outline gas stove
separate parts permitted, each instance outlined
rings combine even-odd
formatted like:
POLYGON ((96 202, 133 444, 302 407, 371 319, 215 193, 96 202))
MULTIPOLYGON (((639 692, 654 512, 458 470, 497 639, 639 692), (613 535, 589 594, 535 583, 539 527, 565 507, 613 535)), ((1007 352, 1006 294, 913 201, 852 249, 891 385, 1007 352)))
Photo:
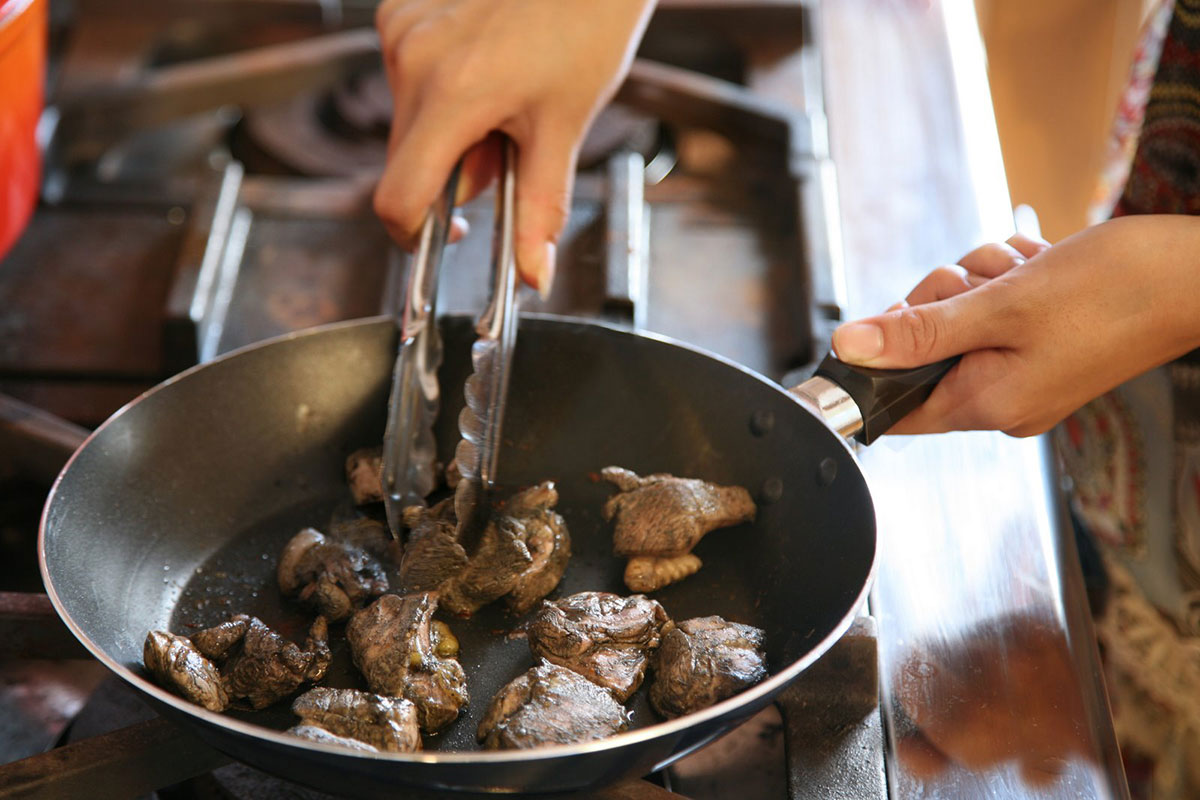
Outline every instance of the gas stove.
MULTIPOLYGON (((176 371, 261 339, 328 322, 396 312, 407 263, 371 212, 370 194, 383 162, 390 102, 379 64, 370 3, 296 0, 173 0, 159 4, 81 0, 54 12, 45 192, 31 225, 0 266, 0 477, 0 545, 6 549, 0 602, 0 704, 12 709, 0 745, 0 784, 46 796, 81 794, 101 785, 110 796, 203 797, 319 797, 317 793, 235 763, 165 722, 96 664, 86 661, 39 591, 33 547, 39 508, 50 479, 84 433, 129 400, 176 371)), ((601 319, 685 339, 776 378, 816 361, 843 302, 813 5, 806 2, 662 0, 629 78, 583 144, 570 219, 559 250, 558 279, 549 299, 525 298, 524 309, 601 319), (785 97, 776 90, 784 73, 790 77, 785 97)), ((885 796, 883 728, 873 619, 866 616, 776 704, 720 741, 655 775, 579 797, 658 798, 885 796)), ((448 251, 440 299, 442 313, 475 312, 483 305, 489 241, 471 236, 448 251)), ((490 230, 491 198, 486 195, 463 209, 473 230, 490 230)))
MULTIPOLYGON (((87 426, 97 424, 132 396, 182 368, 251 342, 312 325, 394 311, 406 259, 394 251, 370 207, 371 190, 382 165, 390 106, 373 31, 357 27, 370 19, 371 5, 344 4, 333 17, 316 2, 223 2, 216 0, 156 4, 152 10, 84 1, 60 24, 50 100, 45 200, 0 273, 0 307, 16 310, 0 317, 0 391, 87 426)), ((812 41, 806 41, 803 4, 733 2, 662 3, 618 102, 602 113, 583 147, 572 213, 560 250, 559 282, 548 301, 527 300, 525 309, 607 318, 682 338, 774 376, 813 360, 813 308, 837 306, 828 276, 835 267, 826 189, 829 171, 812 41), (788 105, 755 92, 756 67, 738 42, 750 34, 802 54, 797 84, 812 90, 788 105)), ((447 256, 443 312, 477 310, 482 302, 487 240, 472 236, 447 256)), ((490 198, 484 196, 464 210, 476 229, 489 229, 490 198)))

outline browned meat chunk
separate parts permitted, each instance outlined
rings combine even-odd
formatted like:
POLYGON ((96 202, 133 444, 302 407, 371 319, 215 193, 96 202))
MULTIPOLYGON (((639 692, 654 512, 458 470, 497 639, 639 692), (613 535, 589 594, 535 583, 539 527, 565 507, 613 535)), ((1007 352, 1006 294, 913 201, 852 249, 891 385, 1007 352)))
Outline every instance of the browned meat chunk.
POLYGON ((369 606, 355 613, 346 628, 354 662, 365 678, 370 689, 379 694, 406 698, 415 704, 421 728, 430 733, 438 731, 453 721, 468 700, 465 673, 457 660, 458 644, 445 625, 431 620, 438 603, 435 595, 429 592, 402 596, 384 595, 369 606))
POLYGON ((393 752, 411 752, 421 749, 421 738, 416 707, 411 701, 402 698, 386 697, 353 689, 336 689, 317 686, 297 698, 292 705, 293 711, 302 721, 288 732, 317 741, 330 741, 334 739, 348 739, 372 751, 393 752))
POLYGON ((470 615, 484 605, 507 595, 510 608, 522 614, 558 585, 570 556, 570 541, 565 521, 552 509, 559 497, 553 483, 547 482, 513 495, 503 512, 490 518, 470 558, 459 541, 452 500, 448 499, 429 509, 413 507, 404 510, 404 518, 411 531, 401 564, 401 579, 407 591, 439 591, 442 607, 456 614, 470 615))
POLYGON ((546 745, 579 743, 604 738, 627 728, 630 720, 626 711, 609 692, 573 671, 544 661, 505 686, 493 699, 479 724, 477 736, 486 749, 527 749, 546 745))
POLYGON ((229 707, 230 698, 217 667, 200 653, 189 639, 163 631, 151 631, 145 640, 143 652, 144 664, 158 683, 192 702, 212 711, 220 712, 229 707))
POLYGON ((456 524, 452 498, 448 498, 430 508, 411 506, 403 510, 403 522, 409 529, 408 538, 400 564, 400 580, 406 592, 434 591, 462 570, 468 562, 467 554, 457 539, 456 524))
POLYGON ((355 503, 361 505, 383 501, 382 477, 382 446, 357 449, 346 460, 345 468, 347 481, 355 503))
POLYGON ((625 583, 632 591, 645 592, 652 591, 694 573, 700 566, 700 560, 690 552, 704 535, 713 530, 753 520, 756 512, 755 504, 747 491, 740 487, 725 487, 694 479, 684 479, 665 474, 656 474, 643 477, 621 467, 608 467, 601 471, 602 477, 615 485, 620 491, 606 502, 603 512, 606 520, 615 520, 613 543, 614 554, 631 559, 625 572, 625 583))
POLYGON ((369 600, 387 591, 388 583, 384 562, 394 541, 385 526, 372 519, 361 519, 333 526, 329 537, 312 528, 303 529, 287 543, 281 553, 277 568, 277 578, 282 593, 313 607, 330 621, 341 621, 369 600))
POLYGON ((305 682, 315 682, 323 677, 332 658, 327 643, 328 630, 326 620, 319 616, 311 627, 303 649, 282 637, 256 618, 245 615, 236 615, 226 622, 193 635, 192 641, 198 651, 220 666, 223 682, 232 699, 245 698, 254 709, 261 709, 292 693, 305 682))
POLYGON ((583 592, 552 602, 544 602, 526 627, 530 646, 534 656, 571 669, 612 692, 618 701, 626 702, 643 681, 650 651, 658 646, 663 626, 669 622, 666 612, 658 602, 641 595, 626 597, 600 592, 583 592))
POLYGON ((544 482, 514 496, 509 502, 504 515, 514 521, 532 559, 532 563, 516 578, 516 584, 506 598, 507 605, 514 613, 524 614, 558 585, 564 573, 571 554, 570 536, 564 519, 553 510, 558 501, 558 494, 553 482, 544 482))
POLYGON ((650 687, 649 694, 652 705, 663 716, 672 718, 696 711, 730 697, 762 680, 767 673, 763 647, 765 634, 762 630, 745 624, 729 622, 717 615, 687 620, 663 634, 662 644, 655 658, 655 677, 650 687))
POLYGON ((532 565, 533 560, 523 539, 524 528, 519 522, 507 517, 493 517, 488 523, 481 536, 477 547, 465 567, 441 587, 441 605, 448 610, 459 615, 470 615, 483 606, 503 596, 515 588, 518 580, 532 565))

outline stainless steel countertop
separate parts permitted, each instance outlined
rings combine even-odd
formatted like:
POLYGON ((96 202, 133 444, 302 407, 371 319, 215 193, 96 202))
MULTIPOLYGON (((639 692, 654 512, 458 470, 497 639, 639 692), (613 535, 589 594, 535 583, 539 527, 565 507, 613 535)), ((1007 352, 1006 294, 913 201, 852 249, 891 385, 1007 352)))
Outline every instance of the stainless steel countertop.
MULTIPOLYGON (((878 618, 884 707, 895 756, 887 766, 893 798, 1127 797, 1073 541, 1057 486, 1052 455, 1044 438, 1018 440, 994 432, 886 439, 860 453, 876 499, 881 557, 871 607, 878 618)), ((1007 237, 1014 230, 972 2, 964 0, 824 0, 821 5, 826 99, 833 159, 837 163, 849 312, 852 317, 876 313, 905 294, 931 267, 955 260, 978 243, 1007 237)))

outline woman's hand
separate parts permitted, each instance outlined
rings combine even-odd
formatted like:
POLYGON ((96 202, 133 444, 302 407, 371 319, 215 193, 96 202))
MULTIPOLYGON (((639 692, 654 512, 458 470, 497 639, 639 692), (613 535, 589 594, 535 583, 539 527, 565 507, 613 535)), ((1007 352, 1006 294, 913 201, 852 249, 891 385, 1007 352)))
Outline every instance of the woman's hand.
POLYGON ((1200 346, 1200 219, 1175 215, 1123 217, 1089 228, 1053 246, 1018 235, 1004 244, 985 245, 964 257, 956 267, 940 267, 924 279, 905 300, 878 316, 843 325, 833 335, 834 350, 844 361, 872 367, 912 367, 965 353, 922 406, 891 429, 893 433, 921 433, 994 428, 1020 437, 1044 432, 1082 405, 1132 377, 1200 346))
POLYGON ((498 171, 500 149, 492 131, 508 133, 518 146, 516 230, 516 258, 522 279, 546 293, 552 279, 556 242, 566 220, 579 143, 594 117, 619 86, 654 4, 649 0, 383 0, 375 17, 395 106, 386 168, 375 195, 375 208, 396 241, 411 247, 427 213, 457 160, 466 154, 458 201, 464 202, 485 188, 498 171))

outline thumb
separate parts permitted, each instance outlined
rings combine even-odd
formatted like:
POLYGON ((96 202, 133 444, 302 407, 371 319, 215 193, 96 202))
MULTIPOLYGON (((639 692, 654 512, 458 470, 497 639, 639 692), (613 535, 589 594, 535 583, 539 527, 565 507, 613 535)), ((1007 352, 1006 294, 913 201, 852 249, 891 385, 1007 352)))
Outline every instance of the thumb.
POLYGON ((909 368, 931 363, 973 350, 991 346, 986 330, 983 286, 948 299, 909 307, 902 307, 880 315, 844 324, 835 330, 832 338, 834 352, 844 362, 875 368, 909 368))
POLYGON ((516 220, 515 247, 518 271, 525 282, 538 289, 544 298, 548 296, 554 276, 556 244, 567 219, 576 161, 577 138, 568 132, 549 125, 537 127, 527 138, 516 140, 519 147, 516 180, 516 220))

